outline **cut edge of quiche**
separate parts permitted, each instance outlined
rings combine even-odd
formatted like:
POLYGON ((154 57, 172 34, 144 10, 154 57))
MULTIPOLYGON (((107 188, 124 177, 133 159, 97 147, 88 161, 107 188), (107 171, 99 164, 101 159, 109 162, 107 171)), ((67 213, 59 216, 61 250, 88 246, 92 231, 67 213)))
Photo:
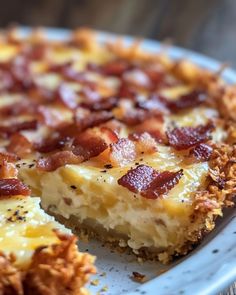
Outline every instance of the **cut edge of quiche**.
MULTIPOLYGON (((222 215, 222 208, 233 205, 236 178, 235 121, 236 97, 235 86, 227 85, 221 80, 220 73, 212 73, 196 66, 186 60, 173 61, 164 53, 153 54, 143 51, 136 42, 127 47, 120 42, 101 44, 95 40, 94 33, 88 30, 79 30, 74 32, 70 40, 60 42, 45 40, 39 32, 34 32, 28 39, 21 40, 14 31, 6 33, 1 37, 0 62, 1 86, 0 113, 1 153, 4 162, 8 155, 20 157, 16 162, 20 179, 31 188, 34 196, 40 197, 42 207, 76 232, 82 231, 123 248, 130 248, 136 255, 148 258, 156 258, 165 263, 175 256, 187 254, 203 236, 214 228, 216 217, 222 215)), ((75 237, 55 234, 60 241, 56 246, 48 246, 46 250, 38 248, 32 261, 33 269, 30 273, 40 273, 34 263, 38 259, 50 259, 46 254, 68 250, 68 258, 74 255, 82 261, 82 272, 77 274, 82 286, 90 273, 94 273, 91 256, 75 251, 75 237)), ((3 255, 2 262, 19 275, 10 259, 3 255)), ((42 274, 42 283, 48 279, 42 274)))

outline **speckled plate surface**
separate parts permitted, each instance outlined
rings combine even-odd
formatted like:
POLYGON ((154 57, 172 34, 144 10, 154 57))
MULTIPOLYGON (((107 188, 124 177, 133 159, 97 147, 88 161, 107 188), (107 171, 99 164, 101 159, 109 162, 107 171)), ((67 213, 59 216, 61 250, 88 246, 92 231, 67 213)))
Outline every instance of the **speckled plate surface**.
MULTIPOLYGON (((146 262, 141 264, 131 255, 114 253, 107 248, 105 248, 98 242, 80 243, 80 250, 87 251, 97 256, 96 264, 98 269, 98 273, 93 279, 88 287, 92 294, 100 293, 106 295, 116 295, 120 294, 133 295, 143 294, 154 295, 173 295, 177 294, 198 295, 216 295, 230 285, 236 278, 236 209, 225 210, 224 218, 218 220, 218 224, 213 232, 207 236, 199 246, 187 256, 182 259, 176 261, 167 267, 155 262, 146 262), (142 285, 131 280, 132 271, 136 271, 146 275, 148 281, 142 285)), ((186 58, 201 66, 209 69, 215 71, 220 68, 220 63, 212 59, 190 51, 175 47, 168 49, 171 57, 175 59, 186 58)), ((47 29, 46 32, 49 38, 54 39, 63 39, 67 38, 69 31, 62 29, 47 29)), ((148 51, 156 51, 161 48, 159 42, 148 40, 144 40, 142 47, 148 51)), ((236 72, 230 69, 224 71, 223 78, 229 83, 236 83, 236 72)), ((118 37, 109 33, 98 32, 98 38, 101 42, 108 39, 114 39, 118 37)), ((30 28, 21 28, 22 35, 29 34, 30 28)), ((125 36, 124 40, 128 43, 132 42, 134 38, 125 36)))

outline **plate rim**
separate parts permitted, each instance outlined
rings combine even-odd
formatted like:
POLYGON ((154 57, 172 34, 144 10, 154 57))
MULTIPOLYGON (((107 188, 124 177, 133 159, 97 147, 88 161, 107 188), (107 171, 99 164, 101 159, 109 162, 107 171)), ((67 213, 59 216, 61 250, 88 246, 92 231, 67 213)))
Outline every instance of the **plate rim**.
MULTIPOLYGON (((185 294, 195 294, 214 295, 219 292, 230 286, 236 278, 236 263, 232 262, 236 260, 236 236, 231 234, 236 234, 236 209, 233 209, 232 216, 227 217, 225 222, 218 231, 218 233, 208 242, 192 253, 184 260, 176 265, 171 269, 137 288, 133 291, 130 291, 122 294, 131 295, 143 294, 156 295, 158 291, 158 295, 185 294), (199 273, 199 269, 193 275, 187 272, 184 268, 191 268, 190 265, 193 261, 200 268, 212 264, 214 265, 207 271, 211 271, 211 276, 203 282, 199 273), (226 258, 222 267, 220 258, 217 258, 218 263, 215 263, 214 252, 220 246, 220 253, 224 254, 226 258), (184 275, 185 284, 177 284, 179 274, 184 275), (203 256, 207 259, 203 264, 202 260, 203 256)), ((167 50, 169 56, 174 59, 178 59, 185 58, 200 66, 215 72, 220 69, 222 65, 220 61, 202 54, 177 46, 170 46, 167 50)), ((106 40, 114 40, 118 38, 122 38, 125 44, 131 44, 137 37, 105 32, 104 31, 94 30, 97 34, 98 41, 103 42, 106 40)), ((46 35, 49 39, 60 40, 66 39, 73 30, 61 28, 42 27, 46 35)), ((142 43, 141 47, 146 50, 152 52, 158 52, 163 46, 161 42, 148 39, 142 39, 142 43)), ((223 71, 222 77, 227 83, 231 84, 236 83, 236 72, 230 67, 223 71)), ((22 36, 26 36, 32 31, 33 27, 24 26, 20 26, 19 31, 22 36)))

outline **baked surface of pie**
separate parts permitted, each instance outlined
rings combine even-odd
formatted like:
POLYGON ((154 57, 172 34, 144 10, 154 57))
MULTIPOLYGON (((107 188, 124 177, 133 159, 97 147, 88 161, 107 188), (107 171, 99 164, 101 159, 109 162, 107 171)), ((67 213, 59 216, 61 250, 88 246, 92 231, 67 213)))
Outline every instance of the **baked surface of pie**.
MULTIPOLYGON (((87 30, 74 31, 70 39, 61 42, 46 40, 40 32, 35 32, 27 39, 21 40, 14 31, 2 36, 0 47, 0 118, 1 152, 6 158, 6 153, 14 156, 20 179, 31 188, 33 196, 40 198, 43 209, 57 217, 76 231, 81 230, 122 247, 129 247, 136 254, 150 258, 154 257, 163 262, 168 262, 176 255, 184 255, 208 232, 214 228, 215 217, 222 215, 222 208, 232 205, 235 192, 235 121, 236 95, 234 86, 228 86, 220 79, 220 73, 211 73, 192 64, 185 60, 171 61, 164 52, 153 54, 141 51, 138 42, 126 47, 121 41, 103 44, 97 42, 95 34, 87 30)), ((41 215, 46 216, 38 206, 38 198, 28 198, 29 206, 37 207, 41 215)), ((0 247, 11 253, 11 248, 0 241, 0 247)), ((17 204, 14 199, 9 200, 14 208, 17 204)), ((51 218, 47 216, 44 223, 50 222, 51 218)), ((3 203, 2 211, 8 204, 3 203)))

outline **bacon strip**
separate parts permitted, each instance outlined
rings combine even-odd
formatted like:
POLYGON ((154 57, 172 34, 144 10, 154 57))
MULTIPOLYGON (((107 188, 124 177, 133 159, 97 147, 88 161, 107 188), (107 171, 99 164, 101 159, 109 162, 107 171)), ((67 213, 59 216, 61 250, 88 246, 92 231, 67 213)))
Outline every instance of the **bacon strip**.
POLYGON ((47 153, 58 150, 62 149, 67 145, 69 145, 72 139, 69 137, 62 137, 61 136, 51 139, 52 138, 47 138, 44 140, 39 144, 35 144, 34 149, 41 153, 47 153))
POLYGON ((33 120, 31 121, 26 121, 22 122, 14 123, 10 125, 0 125, 0 134, 2 134, 4 136, 8 136, 17 132, 24 130, 33 130, 37 129, 37 120, 33 120))
POLYGON ((10 178, 6 179, 0 179, 0 197, 11 196, 18 195, 22 195, 26 196, 30 195, 31 192, 29 188, 18 179, 13 178, 10 178))
POLYGON ((82 162, 83 160, 83 158, 79 156, 77 156, 71 151, 61 151, 54 154, 44 158, 39 159, 36 164, 36 166, 39 170, 46 171, 53 171, 60 167, 61 167, 68 164, 78 164, 82 162))
POLYGON ((176 112, 180 111, 184 109, 191 108, 195 107, 206 101, 207 97, 207 95, 205 92, 197 90, 195 90, 187 94, 180 96, 177 100, 173 101, 168 101, 167 106, 172 112, 176 112))
POLYGON ((174 128, 173 130, 169 131, 166 132, 167 137, 169 142, 169 145, 177 150, 180 150, 187 149, 194 146, 198 144, 207 141, 210 137, 210 133, 214 130, 214 126, 212 122, 211 122, 206 125, 199 125, 196 127, 186 127, 174 128))
POLYGON ((155 170, 151 167, 146 165, 140 165, 133 169, 129 170, 127 173, 118 180, 118 184, 128 189, 132 192, 136 193, 140 193, 144 198, 151 199, 156 199, 161 196, 168 193, 175 185, 177 185, 180 179, 183 175, 183 169, 176 172, 165 171, 161 172, 155 170))

